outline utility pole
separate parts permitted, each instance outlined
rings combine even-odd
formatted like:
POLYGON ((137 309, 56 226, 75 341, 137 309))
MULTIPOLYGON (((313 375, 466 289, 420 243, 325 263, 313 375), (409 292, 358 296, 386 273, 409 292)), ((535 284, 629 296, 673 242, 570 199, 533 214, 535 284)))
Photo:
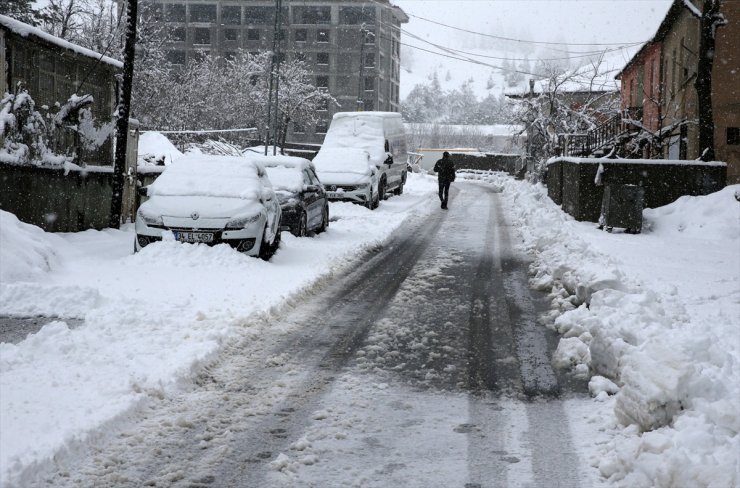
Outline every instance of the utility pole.
MULTIPOLYGON (((280 38, 282 22, 282 0, 276 0, 275 13, 273 45, 270 72, 266 130, 265 139, 265 156, 267 156, 271 133, 273 134, 274 142, 274 146, 277 142, 277 128, 279 117, 279 96, 278 98, 279 88, 280 52, 281 45, 280 38), (274 90, 275 104, 274 117, 272 112, 273 98, 273 92, 274 90)), ((275 146, 273 148, 273 155, 277 154, 275 146)))
POLYGON ((116 229, 120 227, 123 196, 124 178, 126 163, 126 154, 128 135, 135 52, 137 21, 137 0, 127 0, 125 41, 123 74, 117 113, 116 136, 111 205, 109 227, 116 229))
POLYGON ((364 70, 364 47, 368 35, 373 35, 367 28, 365 23, 362 23, 360 30, 360 59, 359 80, 358 84, 357 107, 357 111, 364 111, 365 107, 363 96, 364 70))

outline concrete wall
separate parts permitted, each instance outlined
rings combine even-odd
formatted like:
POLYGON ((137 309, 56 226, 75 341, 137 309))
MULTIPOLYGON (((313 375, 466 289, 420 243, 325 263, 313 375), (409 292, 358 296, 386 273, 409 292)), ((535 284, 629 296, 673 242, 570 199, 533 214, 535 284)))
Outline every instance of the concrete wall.
POLYGON ((488 154, 484 156, 475 156, 462 153, 451 153, 450 156, 458 170, 463 169, 479 170, 502 171, 506 172, 512 175, 515 174, 522 164, 522 157, 517 155, 510 155, 488 154))
MULTIPOLYGON (((604 184, 628 184, 642 186, 645 190, 644 208, 654 208, 666 205, 685 195, 704 195, 718 191, 725 187, 727 167, 723 166, 711 166, 689 161, 684 164, 662 164, 656 159, 656 164, 632 163, 627 160, 606 160, 602 180, 604 184)), ((580 162, 558 161, 549 165, 547 180, 548 194, 555 203, 560 203, 564 211, 573 216, 575 220, 597 222, 600 214, 604 186, 597 186, 594 182, 599 163, 593 162, 580 162)))
POLYGON ((42 168, 31 166, 14 166, 0 163, 0 209, 13 213, 23 222, 36 225, 49 232, 72 232, 90 229, 102 229, 108 227, 112 194, 112 169, 96 167, 94 171, 71 171, 67 174, 61 169, 42 168))

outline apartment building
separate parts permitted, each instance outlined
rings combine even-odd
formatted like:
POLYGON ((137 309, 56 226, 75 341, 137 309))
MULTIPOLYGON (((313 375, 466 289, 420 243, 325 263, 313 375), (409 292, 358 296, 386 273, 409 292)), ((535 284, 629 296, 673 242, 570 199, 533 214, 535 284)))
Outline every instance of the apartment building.
MULTIPOLYGON (((399 111, 400 49, 400 26, 409 20, 403 10, 386 0, 361 1, 343 0, 305 0, 291 2, 283 0, 281 39, 281 49, 286 59, 302 59, 310 65, 316 86, 328 89, 341 107, 324 106, 320 111, 320 121, 313 127, 290 126, 287 139, 292 142, 321 143, 333 114, 338 111, 354 111, 360 107, 366 110, 399 111)), ((254 52, 272 50, 276 2, 260 0, 149 0, 162 8, 162 16, 171 28, 171 41, 168 54, 170 61, 176 64, 186 64, 188 60, 205 53, 229 58, 239 49, 254 52)))

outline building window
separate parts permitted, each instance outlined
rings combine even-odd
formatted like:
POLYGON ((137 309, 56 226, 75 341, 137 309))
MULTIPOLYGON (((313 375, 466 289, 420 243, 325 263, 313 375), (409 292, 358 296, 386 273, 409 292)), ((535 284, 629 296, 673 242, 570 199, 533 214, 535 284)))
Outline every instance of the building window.
POLYGON ((190 22, 216 22, 216 5, 202 4, 190 4, 190 22))
POLYGON ((167 52, 167 61, 172 64, 177 65, 185 65, 185 51, 172 50, 167 52))
POLYGON ((376 15, 375 7, 341 7, 339 11, 339 24, 358 25, 365 23, 375 23, 376 15))
POLYGON ((330 102, 326 99, 322 99, 317 103, 317 107, 316 110, 319 111, 328 111, 329 103, 330 102))
POLYGON ((375 67, 375 54, 373 53, 366 53, 364 59, 364 67, 370 68, 375 67))
POLYGON ((275 9, 272 7, 244 7, 244 18, 245 24, 268 25, 274 22, 274 13, 275 9))
POLYGON ((331 7, 317 6, 295 6, 293 9, 293 24, 331 24, 331 7))
POLYGON ((171 4, 166 6, 165 12, 165 17, 167 22, 177 22, 182 23, 186 21, 186 10, 185 5, 181 4, 171 4))
POLYGON ((182 42, 186 41, 186 29, 183 27, 177 27, 171 29, 171 33, 170 37, 173 42, 182 42))
POLYGON ((373 77, 365 77, 364 80, 364 90, 367 91, 374 91, 375 87, 375 78, 373 77))
POLYGON ((287 37, 287 32, 284 30, 282 29, 278 31, 278 39, 281 41, 286 39, 287 37))
POLYGON ((241 22, 241 7, 237 6, 223 6, 221 10, 221 20, 222 24, 227 25, 239 25, 241 22))
POLYGON ((327 131, 328 127, 328 123, 325 121, 319 121, 316 125, 315 129, 315 133, 320 134, 325 134, 327 131))
POLYGON ((237 41, 238 39, 238 29, 224 29, 224 40, 229 41, 237 41))
POLYGON ((294 36, 295 42, 306 42, 307 40, 307 29, 296 29, 294 32, 294 36))
POLYGON ((319 88, 329 88, 329 78, 330 77, 321 75, 316 77, 316 86, 319 88))
POLYGON ((247 40, 252 41, 259 41, 260 39, 260 31, 256 29, 248 29, 247 32, 247 40))
POLYGON ((295 52, 294 57, 295 60, 298 61, 306 61, 307 57, 306 53, 302 52, 295 52))
POLYGON ((193 43, 197 45, 207 45, 211 44, 210 37, 211 32, 209 28, 195 28, 194 31, 193 43))
POLYGON ((364 43, 368 45, 372 45, 375 44, 375 35, 374 31, 370 30, 366 31, 364 31, 364 43))
POLYGON ((330 41, 330 33, 329 29, 318 29, 317 32, 317 39, 316 39, 318 43, 329 43, 330 41))
POLYGON ((727 131, 727 145, 740 145, 740 127, 728 127, 726 131, 727 131))
POLYGON ((323 52, 318 52, 320 53, 316 53, 316 64, 319 65, 324 66, 328 66, 329 64, 329 53, 323 52))

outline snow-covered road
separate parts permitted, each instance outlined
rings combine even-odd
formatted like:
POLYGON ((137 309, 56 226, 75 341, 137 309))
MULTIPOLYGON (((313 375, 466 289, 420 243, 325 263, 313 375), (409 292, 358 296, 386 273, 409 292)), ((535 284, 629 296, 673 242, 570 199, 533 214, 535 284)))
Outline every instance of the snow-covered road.
POLYGON ((584 465, 572 437, 597 435, 578 412, 585 412, 590 402, 584 384, 552 369, 550 358, 558 341, 553 332, 536 324, 537 313, 547 307, 543 296, 527 289, 527 262, 511 245, 510 230, 496 193, 489 187, 458 183, 448 211, 433 211, 428 217, 404 224, 387 244, 366 254, 349 273, 333 277, 276 317, 265 318, 271 323, 226 348, 215 362, 199 374, 193 387, 149 404, 134 415, 122 430, 106 442, 92 443, 86 456, 75 456, 42 482, 47 486, 101 487, 150 486, 199 487, 345 486, 476 487, 511 486, 596 487, 596 470, 584 465))

